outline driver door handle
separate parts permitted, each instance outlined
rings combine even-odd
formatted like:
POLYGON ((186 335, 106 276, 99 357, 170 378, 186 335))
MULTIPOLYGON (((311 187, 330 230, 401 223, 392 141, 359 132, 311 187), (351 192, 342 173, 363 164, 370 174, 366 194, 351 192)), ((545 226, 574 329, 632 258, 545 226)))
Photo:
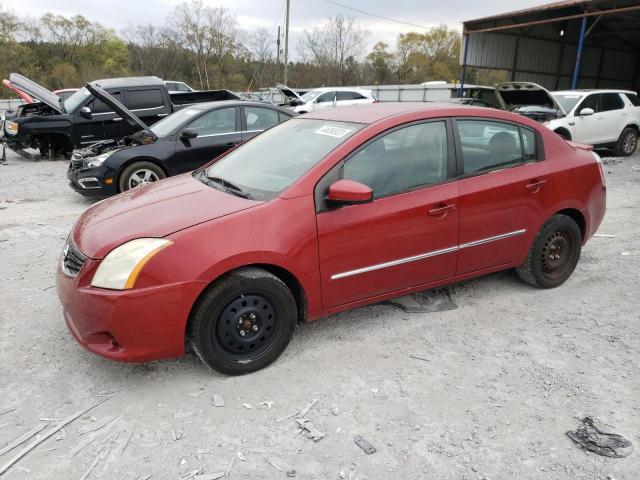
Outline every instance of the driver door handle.
POLYGON ((428 211, 429 216, 443 216, 449 212, 449 211, 453 211, 457 208, 455 204, 448 204, 441 203, 436 206, 428 211))

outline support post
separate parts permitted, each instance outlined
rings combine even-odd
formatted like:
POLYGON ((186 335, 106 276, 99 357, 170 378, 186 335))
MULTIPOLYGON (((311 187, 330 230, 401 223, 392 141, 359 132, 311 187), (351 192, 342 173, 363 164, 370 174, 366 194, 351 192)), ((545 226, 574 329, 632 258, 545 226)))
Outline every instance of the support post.
POLYGON ((286 86, 288 83, 288 56, 289 34, 289 27, 290 5, 290 0, 287 0, 286 7, 285 35, 284 61, 284 77, 283 81, 286 86))
POLYGON ((587 24, 587 18, 585 15, 582 19, 580 34, 577 53, 572 83, 572 89, 577 89, 578 85, 579 75, 585 38, 586 34, 587 24))
POLYGON ((463 38, 463 62, 461 71, 460 86, 459 93, 459 97, 463 97, 463 91, 465 82, 467 62, 468 47, 469 35, 468 33, 464 33, 463 38))
POLYGON ((516 37, 514 49, 514 54, 512 60, 512 65, 510 75, 510 81, 514 82, 516 79, 516 71, 519 49, 520 37, 516 37))
POLYGON ((277 47, 277 51, 276 72, 276 78, 275 84, 279 83, 278 81, 279 77, 280 59, 280 32, 281 28, 278 24, 277 37, 277 42, 276 40, 277 47))

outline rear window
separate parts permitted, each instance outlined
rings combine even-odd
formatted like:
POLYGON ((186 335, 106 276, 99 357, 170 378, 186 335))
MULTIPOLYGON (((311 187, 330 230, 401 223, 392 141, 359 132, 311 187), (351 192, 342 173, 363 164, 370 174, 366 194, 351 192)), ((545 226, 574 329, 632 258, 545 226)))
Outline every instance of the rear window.
POLYGON ((640 100, 636 94, 632 94, 629 93, 625 94, 631 103, 635 106, 640 106, 640 100))
POLYGON ((163 98, 160 89, 147 89, 145 90, 129 90, 127 95, 128 101, 128 107, 133 110, 147 109, 160 107, 164 106, 163 98))

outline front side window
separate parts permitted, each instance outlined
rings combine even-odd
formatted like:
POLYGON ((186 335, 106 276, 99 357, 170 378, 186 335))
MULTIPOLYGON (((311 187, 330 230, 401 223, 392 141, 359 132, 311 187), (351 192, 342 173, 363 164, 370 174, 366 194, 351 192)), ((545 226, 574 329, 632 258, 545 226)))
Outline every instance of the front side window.
POLYGON ((519 127, 515 125, 486 120, 458 120, 456 121, 461 148, 465 175, 494 170, 518 165, 535 158, 535 133, 523 127, 523 133, 525 148, 523 149, 519 127))
POLYGON ((279 123, 278 112, 269 109, 256 107, 244 107, 244 113, 246 124, 246 129, 250 131, 253 130, 265 130, 279 123))
POLYGON ((311 119, 291 119, 272 128, 244 143, 210 166, 203 172, 206 177, 222 179, 240 188, 253 199, 262 200, 271 200, 295 182, 312 167, 322 160, 328 154, 362 128, 362 124, 311 119))
POLYGON ((195 129, 199 136, 215 135, 228 133, 232 133, 236 131, 236 118, 235 107, 223 108, 213 110, 206 113, 187 125, 188 128, 195 129))
POLYGON ((319 96, 317 100, 317 103, 324 103, 333 102, 334 100, 335 92, 330 91, 332 92, 326 92, 319 96))
POLYGON ((600 94, 593 94, 588 96, 584 100, 580 105, 576 111, 576 116, 584 109, 589 108, 593 109, 596 114, 600 111, 600 94))
POLYGON ((179 110, 168 116, 153 124, 150 128, 158 137, 165 137, 175 132, 182 127, 189 121, 202 113, 201 109, 190 107, 179 110))
POLYGON ((345 162, 343 169, 343 178, 360 182, 373 189, 374 199, 413 189, 421 186, 435 184, 447 179, 447 140, 446 125, 444 121, 437 121, 403 127, 380 137, 367 145, 345 162))

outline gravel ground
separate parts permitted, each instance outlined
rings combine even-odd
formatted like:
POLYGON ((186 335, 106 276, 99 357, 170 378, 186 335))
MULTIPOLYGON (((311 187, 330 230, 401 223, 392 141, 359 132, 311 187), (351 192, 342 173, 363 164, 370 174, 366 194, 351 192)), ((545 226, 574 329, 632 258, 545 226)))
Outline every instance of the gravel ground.
MULTIPOLYGON (((77 345, 64 325, 54 286, 54 270, 63 241, 78 215, 92 204, 66 187, 66 162, 31 162, 12 156, 0 169, 0 395, 0 447, 43 422, 53 424, 97 402, 105 392, 117 390, 118 395, 78 419, 16 463, 2 479, 81 478, 91 468, 88 478, 155 479, 190 478, 190 474, 228 472, 228 478, 375 479, 399 478, 476 479, 638 479, 640 452, 616 460, 581 451, 564 434, 577 426, 581 415, 592 414, 640 446, 640 302, 637 294, 640 260, 638 205, 640 194, 640 157, 607 160, 609 210, 600 231, 616 238, 593 238, 585 248, 576 272, 564 286, 546 292, 522 284, 511 271, 455 285, 451 290, 459 309, 437 313, 408 314, 388 304, 370 306, 299 327, 285 354, 270 367, 249 376, 229 378, 208 370, 190 355, 177 360, 131 365, 110 362, 87 352, 77 345), (317 443, 300 433, 293 418, 277 421, 317 399, 305 418, 327 435, 317 443), (378 449, 368 456, 354 444, 353 437, 360 434, 378 449), (212 406, 213 395, 223 396, 225 407, 212 406)), ((18 452, 19 448, 0 456, 0 467, 18 452)))

